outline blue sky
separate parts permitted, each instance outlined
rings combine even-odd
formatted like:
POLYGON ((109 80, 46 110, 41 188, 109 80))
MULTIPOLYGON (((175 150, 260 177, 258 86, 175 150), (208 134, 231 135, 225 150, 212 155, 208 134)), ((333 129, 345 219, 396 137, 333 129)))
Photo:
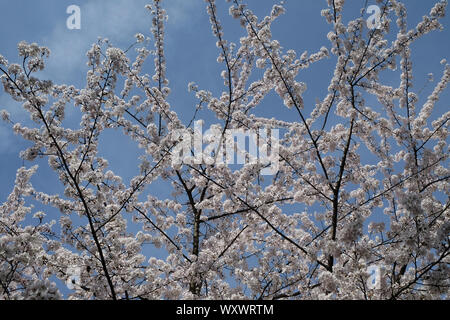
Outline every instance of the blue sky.
MULTIPOLYGON (((73 84, 81 89, 85 85, 86 52, 99 36, 109 38, 114 45, 124 49, 134 42, 134 35, 139 32, 150 36, 151 17, 144 8, 148 0, 49 0, 29 1, 23 0, 11 1, 1 0, 0 5, 0 53, 11 62, 17 62, 17 43, 24 40, 49 47, 51 53, 46 69, 40 77, 52 79, 56 83, 73 84), (81 30, 70 30, 66 28, 66 8, 73 4, 81 7, 81 30)), ((218 53, 205 8, 206 3, 202 0, 163 0, 162 5, 170 16, 166 26, 166 46, 167 74, 172 92, 169 99, 173 108, 187 124, 193 114, 197 101, 187 89, 188 82, 195 81, 200 89, 210 90, 217 95, 223 90, 223 82, 220 76, 223 66, 216 62, 218 53)), ((287 13, 274 24, 273 38, 278 39, 285 49, 295 49, 299 55, 306 50, 310 53, 316 52, 323 46, 331 48, 326 36, 330 28, 319 12, 326 7, 326 0, 286 0, 287 13)), ((450 19, 447 15, 442 21, 446 29, 441 32, 433 32, 414 44, 412 57, 417 91, 427 82, 427 73, 432 72, 435 76, 435 83, 441 78, 443 67, 438 63, 444 58, 450 61, 450 19)), ((21 160, 17 154, 29 145, 21 137, 15 136, 7 125, 0 122, 0 201, 4 201, 12 188, 17 168, 32 165, 21 160)), ((102 137, 101 152, 108 160, 113 170, 124 177, 125 182, 139 171, 135 165, 139 151, 136 146, 119 132, 108 132, 102 137)), ((298 79, 306 83, 308 87, 305 96, 305 106, 314 105, 316 100, 325 98, 335 62, 334 57, 322 61, 301 72, 298 79)), ((32 181, 37 189, 53 194, 62 192, 55 174, 49 170, 45 160, 39 160, 40 172, 32 181)), ((224 26, 225 38, 236 43, 244 33, 238 22, 228 15, 228 4, 223 0, 217 0, 221 20, 224 26)), ((265 100, 257 114, 293 121, 293 110, 286 109, 272 93, 265 100)), ((415 26, 433 5, 434 1, 407 0, 409 28, 415 26)), ((29 122, 29 118, 19 105, 0 90, 0 108, 10 111, 13 121, 29 122)), ((275 0, 248 0, 249 7, 261 18, 268 14, 275 0)), ((364 6, 365 0, 347 0, 348 13, 345 17, 347 21, 359 16, 359 10, 364 6)), ((438 113, 448 109, 450 97, 447 89, 438 105, 438 113)), ((392 73, 383 77, 394 85, 399 83, 398 73, 392 73)), ((424 89, 421 102, 431 91, 435 84, 430 84, 424 89)), ((149 59, 145 72, 153 73, 152 59, 149 59)), ((169 196, 170 190, 160 190, 160 196, 169 196)), ((369 0, 367 5, 376 4, 376 0, 369 0)), ((208 118, 207 114, 199 116, 208 118)))

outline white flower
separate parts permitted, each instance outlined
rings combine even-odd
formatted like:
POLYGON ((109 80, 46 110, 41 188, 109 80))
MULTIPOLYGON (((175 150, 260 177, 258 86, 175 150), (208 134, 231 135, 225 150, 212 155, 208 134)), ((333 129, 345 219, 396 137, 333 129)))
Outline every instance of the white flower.
POLYGON ((47 215, 43 212, 41 211, 37 212, 33 215, 33 217, 41 220, 42 219, 47 215))
POLYGON ((257 60, 256 63, 256 67, 261 69, 265 67, 266 59, 263 59, 261 58, 257 60))
POLYGON ((1 110, 0 113, 1 118, 5 121, 9 121, 10 119, 10 114, 5 110, 1 110))
POLYGON ((21 69, 20 65, 16 64, 11 64, 8 68, 8 73, 12 74, 16 74, 20 73, 22 69, 21 69))
POLYGON ((0 56, 0 65, 7 65, 8 63, 8 62, 1 54, 0 56))
POLYGON ((145 38, 143 34, 142 33, 138 33, 135 35, 135 39, 136 38, 138 43, 140 43, 144 42, 145 38))

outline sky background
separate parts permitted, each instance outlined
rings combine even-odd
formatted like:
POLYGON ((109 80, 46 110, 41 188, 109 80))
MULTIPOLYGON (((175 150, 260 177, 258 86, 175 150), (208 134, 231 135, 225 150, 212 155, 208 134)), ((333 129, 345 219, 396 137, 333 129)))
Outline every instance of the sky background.
MULTIPOLYGON (((17 43, 23 40, 46 46, 52 51, 46 69, 40 73, 41 78, 50 79, 59 84, 72 84, 79 88, 84 88, 86 75, 86 52, 99 36, 109 38, 113 45, 125 49, 135 41, 134 35, 139 32, 150 37, 151 16, 144 7, 148 0, 38 0, 0 0, 0 52, 10 63, 18 62, 17 43), (66 26, 67 15, 66 8, 73 4, 81 7, 81 30, 69 30, 66 26)), ((215 45, 216 39, 212 34, 208 16, 205 9, 206 3, 202 0, 163 0, 162 4, 169 16, 166 26, 166 46, 167 75, 172 92, 168 100, 187 125, 193 114, 197 101, 192 93, 187 91, 187 84, 193 80, 202 89, 212 91, 217 97, 223 89, 223 82, 220 76, 223 66, 215 62, 219 52, 215 45)), ((306 50, 310 53, 318 52, 323 45, 330 49, 330 44, 326 37, 331 27, 319 13, 326 7, 326 0, 288 0, 284 2, 288 12, 273 25, 273 38, 279 40, 285 50, 294 49, 299 56, 306 50)), ((443 69, 439 62, 444 58, 450 61, 450 19, 447 15, 442 21, 446 30, 427 35, 412 46, 413 52, 412 57, 416 92, 427 83, 427 73, 434 73, 435 82, 427 85, 422 93, 420 103, 424 101, 441 77, 443 69)), ((4 201, 12 189, 17 169, 23 165, 30 167, 32 163, 21 161, 18 153, 30 145, 20 137, 14 135, 9 125, 0 121, 0 201, 4 201)), ((109 161, 111 169, 123 177, 125 183, 139 171, 136 167, 138 150, 134 143, 119 132, 106 131, 102 138, 100 152, 109 161)), ((301 71, 298 79, 306 83, 308 88, 304 96, 306 108, 315 104, 316 99, 322 99, 326 96, 330 78, 334 71, 335 59, 331 57, 313 65, 309 69, 301 71)), ((36 189, 53 194, 62 193, 61 186, 54 173, 48 168, 46 159, 37 161, 40 166, 39 173, 31 180, 36 189)), ((232 19, 228 14, 228 4, 223 0, 217 0, 219 18, 223 24, 226 39, 237 43, 244 33, 237 20, 232 19)), ((288 110, 274 94, 270 94, 256 113, 260 115, 293 121, 294 110, 288 110)), ((414 27, 434 4, 435 0, 406 0, 409 28, 414 27)), ((0 109, 9 110, 13 121, 29 123, 29 115, 14 101, 0 89, 0 109)), ((248 0, 249 7, 261 18, 269 13, 275 0, 248 0)), ((366 0, 347 0, 345 21, 359 17, 359 10, 365 5, 366 0)), ((440 114, 449 107, 450 96, 447 89, 438 105, 436 114, 440 114)), ((392 72, 382 78, 394 85, 399 85, 398 73, 392 72)), ((151 75, 154 68, 151 56, 143 70, 151 75)), ((161 197, 169 196, 169 190, 159 190, 161 197)), ((376 0, 368 0, 367 5, 376 4, 376 0)))

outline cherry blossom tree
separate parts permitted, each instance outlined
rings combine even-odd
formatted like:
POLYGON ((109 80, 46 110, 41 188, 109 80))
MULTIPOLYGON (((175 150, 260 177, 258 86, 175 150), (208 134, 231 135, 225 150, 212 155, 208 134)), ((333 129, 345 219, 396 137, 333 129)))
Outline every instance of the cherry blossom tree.
POLYGON ((30 181, 38 166, 20 167, 12 193, 0 207, 0 299, 58 299, 63 297, 55 281, 66 282, 73 270, 79 270, 71 292, 66 298, 82 299, 441 299, 449 296, 450 204, 448 131, 450 111, 437 115, 433 111, 450 79, 450 65, 442 60, 442 75, 432 93, 419 105, 420 92, 413 90, 411 46, 426 34, 441 29, 447 1, 438 1, 416 26, 408 30, 406 5, 397 0, 380 1, 380 28, 368 29, 364 15, 344 24, 343 14, 344 0, 328 0, 322 15, 330 25, 329 40, 318 52, 297 54, 272 38, 271 26, 286 10, 279 3, 261 20, 240 0, 229 1, 229 14, 240 22, 244 34, 238 43, 227 42, 215 0, 206 0, 206 9, 219 53, 217 60, 223 67, 223 92, 218 96, 191 83, 188 88, 199 100, 192 108, 192 122, 184 123, 168 101, 170 91, 166 71, 164 30, 166 17, 163 0, 145 6, 153 17, 151 49, 143 34, 137 34, 135 43, 125 51, 115 47, 106 40, 98 40, 87 53, 88 71, 84 89, 37 78, 36 72, 43 70, 50 50, 33 43, 18 43, 19 64, 9 62, 0 54, 0 72, 4 90, 28 112, 35 125, 28 127, 14 120, 6 111, 2 111, 3 122, 32 145, 20 154, 27 164, 44 157, 59 179, 61 194, 48 194, 34 188, 30 181), (216 125, 219 150, 228 130, 279 129, 283 134, 277 142, 278 152, 270 155, 279 162, 274 175, 262 175, 265 164, 248 162, 236 169, 217 161, 217 151, 210 162, 196 163, 188 160, 174 164, 175 152, 182 141, 179 130, 192 134, 199 110, 206 109, 221 123, 216 125), (118 130, 137 143, 142 152, 138 174, 128 182, 113 172, 98 150, 100 138, 106 129, 118 130), (303 102, 306 84, 300 81, 302 70, 327 58, 337 62, 325 96, 313 106, 303 102), (291 122, 255 115, 264 98, 273 91, 280 97, 278 108, 290 108, 291 122), (75 108, 82 116, 76 129, 64 124, 67 109, 75 108), (167 199, 149 191, 150 184, 172 189, 172 196, 167 199), (398 87, 384 84, 380 77, 387 73, 400 76, 398 87), (57 209, 58 217, 35 209, 31 202, 57 209), (144 62, 150 57, 154 57, 154 75, 145 74, 144 62), (369 97, 378 99, 373 106, 367 104, 369 97), (130 49, 137 52, 136 59, 130 59, 130 49), (375 284, 369 282, 375 269, 375 284))

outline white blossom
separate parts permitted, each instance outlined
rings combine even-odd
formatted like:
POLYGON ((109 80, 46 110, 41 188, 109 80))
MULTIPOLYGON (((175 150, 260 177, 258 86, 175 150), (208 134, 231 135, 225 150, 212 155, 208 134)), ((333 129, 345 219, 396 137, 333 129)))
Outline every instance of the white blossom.
POLYGON ((144 42, 145 38, 145 37, 142 33, 138 33, 135 35, 135 39, 136 38, 138 43, 140 43, 144 42))

